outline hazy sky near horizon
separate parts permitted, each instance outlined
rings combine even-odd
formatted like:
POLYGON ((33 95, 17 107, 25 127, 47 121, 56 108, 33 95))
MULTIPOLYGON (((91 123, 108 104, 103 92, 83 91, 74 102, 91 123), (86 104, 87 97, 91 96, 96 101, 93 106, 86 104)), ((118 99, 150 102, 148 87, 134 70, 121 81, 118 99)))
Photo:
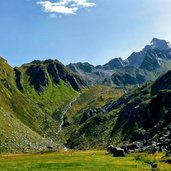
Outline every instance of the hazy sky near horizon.
POLYGON ((45 0, 0 0, 0 56, 3 56, 13 66, 18 66, 24 63, 30 62, 35 59, 39 60, 48 59, 50 58, 59 60, 65 64, 77 62, 79 61, 92 63, 93 65, 103 64, 116 57, 126 58, 134 51, 136 51, 144 47, 144 45, 149 44, 153 37, 164 39, 171 42, 171 0, 45 0))

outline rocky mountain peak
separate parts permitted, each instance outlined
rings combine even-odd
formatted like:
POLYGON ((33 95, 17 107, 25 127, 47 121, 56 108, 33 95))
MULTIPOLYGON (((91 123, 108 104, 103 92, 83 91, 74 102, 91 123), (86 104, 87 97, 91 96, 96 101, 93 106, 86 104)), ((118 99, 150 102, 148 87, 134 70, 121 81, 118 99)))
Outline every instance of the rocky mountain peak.
POLYGON ((166 50, 170 49, 171 47, 170 43, 164 40, 159 39, 157 38, 153 38, 150 45, 152 48, 153 49, 166 50))
POLYGON ((127 58, 131 66, 132 65, 136 67, 140 67, 142 64, 146 55, 148 54, 149 50, 157 50, 162 51, 161 54, 162 52, 164 56, 166 55, 169 60, 170 58, 170 53, 171 47, 170 43, 164 40, 156 38, 153 38, 150 44, 145 46, 140 52, 135 52, 133 53, 127 58))

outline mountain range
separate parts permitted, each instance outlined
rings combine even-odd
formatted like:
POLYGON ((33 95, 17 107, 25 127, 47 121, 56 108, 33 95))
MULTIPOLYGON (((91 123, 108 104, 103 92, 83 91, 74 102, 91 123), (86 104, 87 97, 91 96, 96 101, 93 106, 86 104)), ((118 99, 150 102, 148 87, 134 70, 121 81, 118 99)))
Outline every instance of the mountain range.
POLYGON ((110 61, 104 65, 94 66, 88 63, 72 63, 67 66, 70 69, 74 72, 82 76, 86 82, 90 85, 99 84, 105 85, 128 86, 134 86, 140 85, 146 82, 153 81, 159 76, 167 71, 171 68, 171 47, 169 43, 169 42, 155 38, 153 38, 150 44, 145 46, 140 52, 133 52, 127 59, 123 60, 120 58, 115 58, 110 61))
POLYGON ((171 100, 170 96, 171 88, 171 46, 167 41, 154 38, 151 43, 139 52, 134 52, 125 60, 118 58, 113 59, 106 64, 97 66, 96 67, 88 63, 83 63, 69 64, 67 67, 57 60, 46 60, 42 61, 36 60, 30 63, 15 68, 11 67, 5 59, 0 56, 0 153, 43 152, 50 150, 68 149, 102 149, 112 143, 118 145, 125 143, 131 143, 135 141, 139 141, 145 145, 151 145, 154 141, 161 146, 165 151, 171 148, 169 143, 171 140, 171 100), (167 139, 167 143, 162 139, 167 139))

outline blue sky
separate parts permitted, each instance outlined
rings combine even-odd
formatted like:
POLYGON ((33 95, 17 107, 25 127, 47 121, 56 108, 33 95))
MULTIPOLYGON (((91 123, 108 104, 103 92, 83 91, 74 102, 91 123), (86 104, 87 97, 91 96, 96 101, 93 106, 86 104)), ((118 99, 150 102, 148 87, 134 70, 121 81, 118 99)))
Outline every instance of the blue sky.
POLYGON ((13 66, 18 66, 24 63, 30 62, 35 59, 57 59, 66 64, 79 61, 83 62, 87 61, 95 65, 103 64, 113 58, 118 57, 126 58, 134 51, 141 49, 144 45, 149 43, 154 36, 163 39, 171 41, 171 0, 46 0, 0 0, 0 55, 4 57, 13 66))

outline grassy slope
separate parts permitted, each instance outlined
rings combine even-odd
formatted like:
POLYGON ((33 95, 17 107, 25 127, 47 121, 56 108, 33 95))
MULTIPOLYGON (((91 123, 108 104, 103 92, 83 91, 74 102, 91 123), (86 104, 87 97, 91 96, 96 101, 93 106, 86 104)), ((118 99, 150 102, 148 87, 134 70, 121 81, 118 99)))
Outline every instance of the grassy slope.
MULTIPOLYGON (((81 121, 83 116, 96 104, 99 96, 95 94, 97 87, 91 92, 90 90, 82 96, 86 104, 83 108, 79 108, 79 102, 73 105, 71 113, 68 114, 68 122, 71 123, 70 118, 74 119, 73 124, 71 124, 71 135, 67 143, 67 146, 72 148, 81 149, 103 148, 107 145, 111 143, 118 145, 122 145, 122 143, 129 142, 131 137, 136 133, 147 129, 152 127, 156 124, 161 120, 165 119, 165 114, 162 113, 163 110, 169 111, 167 101, 168 103, 167 97, 169 100, 169 92, 161 92, 161 98, 159 101, 160 96, 153 96, 151 93, 151 88, 152 84, 146 84, 141 87, 132 91, 119 99, 113 99, 113 105, 108 113, 93 116, 86 120, 82 123, 81 121), (97 98, 94 103, 93 94, 97 98), (89 101, 86 100, 87 95, 91 100, 89 101), (89 106, 88 109, 85 107, 89 106)), ((118 92, 110 92, 109 94, 117 95, 119 96, 118 92)), ((169 75, 164 79, 168 80, 169 75)), ((170 85, 168 82, 166 85, 170 85)), ((82 101, 81 104, 85 104, 82 101)), ((80 99, 81 102, 81 96, 80 99)), ((102 102, 102 100, 99 101, 102 102)))
MULTIPOLYGON (((124 92, 120 89, 114 87, 102 86, 95 86, 93 87, 92 87, 83 93, 79 98, 73 105, 71 109, 68 113, 68 117, 73 114, 83 110, 88 110, 94 108, 99 108, 104 106, 112 100, 117 100, 123 93, 124 92)), ((72 116, 71 116, 72 118, 74 117, 72 116)))
POLYGON ((25 70, 21 67, 22 73, 22 82, 24 86, 24 91, 20 92, 17 88, 15 82, 15 75, 12 67, 10 67, 4 59, 0 57, 0 122, 0 136, 1 134, 0 143, 0 152, 27 152, 40 151, 44 147, 54 144, 50 143, 50 139, 55 140, 53 141, 58 142, 58 137, 56 135, 59 125, 61 114, 61 112, 66 104, 77 95, 77 92, 67 83, 61 80, 58 86, 54 85, 49 75, 47 75, 49 81, 49 85, 42 94, 38 94, 28 82, 29 77, 25 74, 25 70))
MULTIPOLYGON (((141 87, 137 89, 132 91, 118 100, 115 105, 114 104, 112 109, 111 107, 110 113, 114 113, 113 114, 117 112, 118 116, 118 117, 115 124, 114 125, 111 136, 112 143, 117 144, 121 142, 129 142, 130 138, 134 135, 141 135, 142 132, 146 132, 149 128, 152 128, 160 122, 164 123, 162 125, 161 123, 160 131, 162 131, 162 128, 166 126, 170 123, 170 94, 171 76, 170 71, 167 73, 160 77, 157 81, 152 84, 145 84, 141 87), (162 91, 159 90, 164 90, 162 91), (118 102, 123 102, 121 103, 118 102)), ((157 137, 156 140, 160 138, 155 131, 154 131, 150 138, 157 137)))
POLYGON ((143 126, 138 123, 137 124, 137 120, 143 121, 147 114, 144 114, 141 110, 141 109, 144 105, 146 107, 150 102, 151 95, 150 92, 151 84, 144 84, 143 86, 139 88, 132 91, 125 96, 118 100, 122 101, 122 103, 121 105, 116 107, 116 109, 112 109, 111 113, 115 113, 115 111, 117 112, 118 116, 117 120, 114 126, 111 134, 112 140, 113 143, 119 144, 122 142, 128 141, 129 142, 130 137, 138 130, 143 126))
POLYGON ((52 80, 48 72, 46 71, 45 70, 47 81, 48 79, 48 86, 44 88, 44 91, 40 94, 39 94, 35 91, 34 87, 30 85, 29 80, 30 77, 26 74, 26 71, 29 66, 29 63, 28 65, 24 65, 24 66, 19 68, 22 74, 22 79, 21 81, 23 85, 24 89, 24 94, 41 106, 43 110, 44 110, 48 113, 52 113, 53 112, 62 105, 66 104, 68 102, 77 95, 76 91, 74 91, 72 87, 68 84, 61 80, 59 85, 55 85, 52 80))
POLYGON ((34 122, 29 122, 30 119, 34 120, 36 116, 35 117, 35 113, 41 113, 35 106, 34 104, 33 104, 18 91, 15 85, 14 80, 14 74, 13 69, 9 66, 5 60, 1 59, 0 60, 0 105, 0 122, 1 120, 0 129, 0 136, 1 134, 0 143, 0 152, 17 152, 26 151, 29 149, 30 151, 34 151, 34 149, 38 149, 37 145, 37 141, 38 139, 40 144, 45 145, 45 140, 37 133, 33 131, 36 127, 36 121, 34 122), (30 125, 29 127, 25 125, 30 125))
POLYGON ((66 124, 64 130, 65 138, 72 142, 67 145, 72 148, 83 149, 98 148, 102 148, 108 144, 109 135, 113 126, 112 126, 115 122, 117 116, 109 114, 98 114, 95 116, 93 116, 88 119, 84 121, 81 120, 83 120, 83 116, 87 113, 92 109, 100 109, 105 106, 106 103, 110 103, 111 100, 115 100, 119 98, 123 93, 123 91, 114 87, 99 86, 95 86, 84 92, 79 98, 72 106, 71 110, 68 112, 66 120, 65 119, 66 124))
POLYGON ((45 146, 49 145, 50 143, 51 142, 47 140, 42 138, 39 134, 33 131, 28 127, 21 122, 21 120, 17 119, 12 113, 6 112, 1 108, 0 115, 1 124, 0 127, 0 137, 1 135, 0 142, 0 152, 2 153, 6 153, 6 152, 10 153, 27 152, 32 152, 44 150, 45 146))
POLYGON ((45 65, 42 66, 45 67, 45 71, 46 77, 48 81, 48 86, 44 88, 43 92, 39 94, 36 92, 33 86, 30 86, 29 80, 29 76, 26 74, 27 70, 27 69, 30 65, 30 63, 19 68, 22 74, 22 79, 21 81, 24 88, 24 89, 23 93, 28 97, 41 109, 44 114, 44 118, 42 123, 42 127, 39 127, 39 130, 46 136, 56 141, 60 138, 56 136, 56 133, 58 129, 60 121, 61 114, 63 110, 63 109, 69 102, 69 101, 77 96, 77 92, 71 87, 71 85, 61 80, 59 85, 55 85, 53 82, 51 77, 47 71, 45 65))

